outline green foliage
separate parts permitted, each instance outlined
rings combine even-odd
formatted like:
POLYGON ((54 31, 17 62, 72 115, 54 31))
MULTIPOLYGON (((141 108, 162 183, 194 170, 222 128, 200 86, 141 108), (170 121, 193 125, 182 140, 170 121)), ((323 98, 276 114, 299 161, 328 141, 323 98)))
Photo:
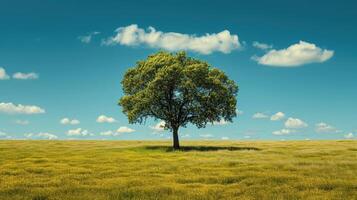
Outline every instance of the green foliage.
POLYGON ((186 126, 187 122, 195 125, 199 128, 205 127, 207 123, 211 123, 223 119, 227 121, 232 121, 232 118, 236 116, 236 95, 238 91, 238 87, 233 80, 230 80, 221 70, 212 67, 207 63, 187 56, 185 52, 180 52, 175 54, 164 52, 159 52, 150 56, 145 60, 137 62, 136 66, 127 71, 122 82, 124 92, 125 96, 120 99, 119 105, 123 107, 123 111, 128 117, 130 123, 143 123, 147 117, 153 117, 165 121, 165 128, 173 130, 177 129, 181 126, 186 126))

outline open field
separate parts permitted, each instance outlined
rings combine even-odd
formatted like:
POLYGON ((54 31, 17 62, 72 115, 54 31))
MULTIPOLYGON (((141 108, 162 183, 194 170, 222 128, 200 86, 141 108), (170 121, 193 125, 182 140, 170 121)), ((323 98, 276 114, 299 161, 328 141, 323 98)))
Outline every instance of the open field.
POLYGON ((56 199, 60 200, 77 199, 107 199, 111 200, 122 199, 274 199, 357 199, 357 140, 353 141, 308 141, 262 142, 232 142, 199 141, 181 142, 186 147, 184 151, 170 151, 171 142, 147 141, 0 141, 0 199, 22 199, 45 200, 56 199))

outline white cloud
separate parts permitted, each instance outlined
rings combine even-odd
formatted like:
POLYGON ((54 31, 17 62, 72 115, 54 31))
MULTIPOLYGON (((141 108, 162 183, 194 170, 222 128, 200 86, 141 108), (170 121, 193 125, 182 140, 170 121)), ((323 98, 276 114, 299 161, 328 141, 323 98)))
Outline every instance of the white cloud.
POLYGON ((281 119, 285 118, 285 114, 282 112, 278 112, 276 113, 270 117, 270 120, 275 121, 281 120, 281 119))
POLYGON ((299 43, 291 45, 287 49, 283 49, 277 50, 273 49, 271 50, 261 57, 253 56, 252 59, 257 61, 259 64, 271 66, 284 67, 291 67, 298 66, 311 63, 321 63, 326 61, 334 55, 334 51, 325 49, 321 49, 314 44, 302 41, 299 42, 299 43))
POLYGON ((125 126, 122 126, 118 128, 116 132, 119 133, 130 133, 135 132, 135 130, 125 126))
MULTIPOLYGON (((39 77, 39 75, 38 74, 33 72, 29 73, 16 72, 16 73, 11 76, 15 79, 23 80, 38 79, 39 77)), ((10 79, 10 76, 7 74, 5 69, 1 67, 0 68, 0 80, 6 80, 10 79)))
POLYGON ((254 45, 252 46, 262 50, 265 50, 273 48, 273 45, 269 45, 265 43, 261 43, 257 41, 254 41, 252 45, 254 45))
POLYGON ((117 121, 114 119, 114 118, 103 115, 102 115, 98 116, 98 117, 96 121, 99 123, 113 123, 117 121))
POLYGON ((338 130, 334 127, 330 125, 323 122, 321 122, 315 125, 315 131, 319 133, 327 133, 338 132, 338 130))
POLYGON ((130 133, 135 132, 135 130, 127 127, 126 126, 122 126, 120 127, 115 131, 108 130, 108 131, 101 132, 100 135, 105 136, 118 136, 123 133, 130 133))
POLYGON ((116 133, 110 130, 109 131, 105 131, 100 133, 101 136, 118 136, 119 134, 120 133, 116 133))
POLYGON ((74 119, 64 118, 60 120, 60 123, 64 125, 75 125, 80 124, 80 121, 76 119, 74 119))
POLYGON ((81 129, 83 128, 78 128, 76 129, 68 130, 67 135, 70 136, 86 136, 90 135, 88 131, 89 130, 81 129))
POLYGON ((28 125, 29 123, 29 121, 27 120, 16 120, 15 123, 21 125, 28 125))
POLYGON ((188 50, 196 52, 203 54, 209 54, 216 51, 225 53, 229 53, 233 50, 241 47, 239 40, 237 35, 231 35, 229 31, 227 30, 217 33, 208 34, 201 36, 192 35, 172 32, 166 32, 158 31, 154 28, 150 26, 147 30, 137 27, 139 26, 134 24, 116 29, 116 35, 107 39, 108 40, 103 41, 103 45, 113 45, 118 44, 128 46, 146 45, 152 48, 158 48, 167 50, 171 51, 184 50, 188 50))
POLYGON ((354 134, 351 132, 349 133, 344 135, 344 138, 349 139, 350 139, 354 138, 354 134))
POLYGON ((55 135, 50 133, 44 133, 40 132, 42 133, 36 133, 38 134, 31 133, 25 134, 25 137, 29 138, 40 139, 45 139, 52 140, 57 139, 59 138, 55 135))
POLYGON ((27 80, 38 79, 39 77, 39 75, 33 72, 29 73, 26 73, 18 72, 14 74, 13 73, 13 77, 14 79, 27 80))
POLYGON ((155 126, 150 126, 151 129, 157 132, 159 132, 164 131, 165 123, 164 121, 162 121, 158 122, 155 126))
POLYGON ((38 133, 37 136, 42 138, 52 140, 53 139, 57 139, 58 137, 56 135, 48 133, 38 133))
POLYGON ((239 115, 243 115, 245 113, 241 110, 236 109, 236 114, 239 115))
POLYGON ((45 113, 45 110, 37 106, 31 105, 24 105, 20 104, 16 105, 12 103, 8 103, 2 102, 0 104, 0 112, 11 114, 40 114, 45 113))
POLYGON ((72 119, 70 123, 70 124, 75 125, 80 124, 80 121, 76 119, 72 119))
POLYGON ((223 140, 229 140, 229 137, 224 137, 226 136, 220 138, 223 140))
POLYGON ((83 36, 79 36, 78 38, 82 43, 86 43, 87 44, 91 42, 92 38, 96 35, 100 34, 100 32, 91 32, 93 33, 89 33, 88 35, 83 36))
POLYGON ((35 135, 36 134, 30 133, 24 134, 24 136, 28 138, 29 138, 35 135))
POLYGON ((291 117, 287 119, 285 123, 285 127, 288 128, 304 128, 308 126, 308 124, 300 119, 296 118, 291 118, 291 117))
POLYGON ((260 112, 256 113, 251 117, 254 119, 264 119, 269 117, 269 116, 263 113, 258 113, 260 112))
POLYGON ((203 138, 211 138, 214 136, 211 134, 200 134, 199 136, 203 138))
POLYGON ((180 135, 182 134, 178 135, 183 138, 190 138, 191 137, 190 134, 186 134, 188 133, 184 134, 180 135))
POLYGON ((6 137, 8 135, 4 132, 0 131, 0 139, 2 137, 6 137))
POLYGON ((224 120, 224 119, 219 120, 221 121, 217 121, 213 122, 213 125, 223 126, 229 124, 229 122, 224 120))
POLYGON ((271 133, 274 135, 289 135, 291 133, 297 132, 295 130, 287 129, 280 129, 282 130, 274 131, 271 133))
POLYGON ((0 80, 6 80, 10 78, 8 74, 7 74, 5 69, 1 67, 0 68, 0 80))

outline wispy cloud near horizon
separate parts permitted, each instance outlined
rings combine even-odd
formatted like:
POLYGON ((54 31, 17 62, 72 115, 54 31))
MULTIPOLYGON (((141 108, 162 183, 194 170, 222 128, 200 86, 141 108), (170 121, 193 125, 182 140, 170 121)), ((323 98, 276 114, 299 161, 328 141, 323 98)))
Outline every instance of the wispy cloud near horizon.
POLYGON ((38 74, 33 72, 29 73, 26 73, 19 72, 15 73, 12 77, 15 79, 24 80, 29 80, 38 79, 39 77, 39 75, 38 74))

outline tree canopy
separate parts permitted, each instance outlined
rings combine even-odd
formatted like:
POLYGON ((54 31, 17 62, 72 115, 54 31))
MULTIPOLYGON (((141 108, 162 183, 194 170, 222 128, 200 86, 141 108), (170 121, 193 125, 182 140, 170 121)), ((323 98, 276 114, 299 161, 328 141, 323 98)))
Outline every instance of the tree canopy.
POLYGON ((206 62, 195 59, 187 56, 185 52, 171 53, 161 51, 157 53, 149 56, 146 60, 138 61, 135 66, 131 68, 126 72, 122 81, 124 96, 119 100, 119 104, 128 118, 130 123, 143 123, 149 117, 161 120, 165 122, 165 129, 173 130, 174 148, 179 148, 178 135, 178 131, 179 127, 184 127, 189 123, 196 125, 199 128, 203 128, 209 123, 222 120, 231 121, 236 115, 236 96, 238 91, 238 87, 235 82, 227 77, 224 72, 216 68, 212 67, 206 62))

